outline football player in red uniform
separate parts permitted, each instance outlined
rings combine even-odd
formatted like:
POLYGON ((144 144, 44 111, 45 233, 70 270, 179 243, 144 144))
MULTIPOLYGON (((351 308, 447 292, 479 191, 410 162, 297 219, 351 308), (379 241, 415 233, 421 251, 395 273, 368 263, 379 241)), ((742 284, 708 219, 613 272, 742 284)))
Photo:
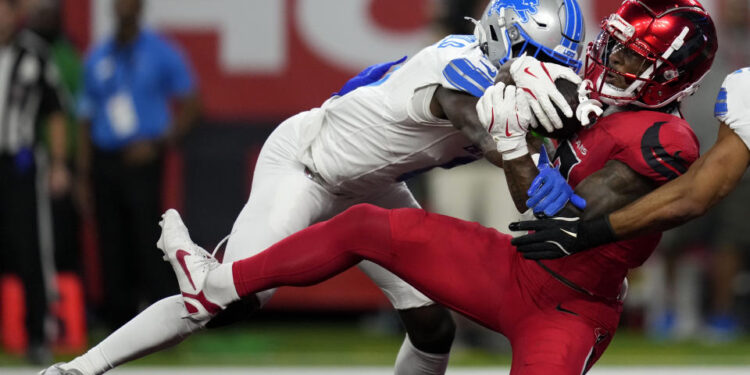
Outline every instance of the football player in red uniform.
MULTIPOLYGON (((190 315, 215 314, 230 302, 266 289, 284 285, 308 285, 320 282, 366 259, 392 271, 432 299, 508 336, 513 348, 512 374, 584 374, 602 354, 616 331, 622 307, 627 270, 640 266, 656 247, 660 235, 645 236, 604 246, 594 251, 544 261, 527 259, 511 245, 511 237, 480 225, 415 209, 386 210, 369 205, 358 205, 329 220, 292 235, 254 257, 221 265, 198 252, 175 210, 165 213, 160 244, 175 269, 190 315)), ((643 0, 626 2, 603 23, 603 32, 589 48, 586 77, 594 97, 608 105, 598 122, 558 145, 554 159, 577 193, 588 201, 583 217, 610 212, 625 205, 684 172, 698 156, 698 143, 687 123, 677 114, 679 100, 693 92, 711 64, 717 47, 715 28, 706 10, 695 0, 643 0)), ((505 126, 507 138, 497 140, 505 148, 503 165, 516 206, 525 210, 528 189, 538 171, 524 144, 516 144, 518 125, 494 109, 507 108, 507 98, 497 89, 490 117, 505 126)), ((528 61, 542 70, 517 69, 515 74, 544 71, 544 63, 528 61)))

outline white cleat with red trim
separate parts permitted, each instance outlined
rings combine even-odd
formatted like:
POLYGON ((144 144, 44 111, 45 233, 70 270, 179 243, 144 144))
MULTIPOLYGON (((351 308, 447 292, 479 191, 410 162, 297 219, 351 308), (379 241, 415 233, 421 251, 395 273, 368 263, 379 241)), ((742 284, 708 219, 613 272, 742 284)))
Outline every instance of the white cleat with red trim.
POLYGON ((194 320, 201 321, 209 319, 226 307, 209 300, 206 296, 203 289, 209 272, 221 264, 208 252, 191 241, 188 230, 181 219, 179 213, 173 209, 169 209, 162 215, 162 219, 159 224, 162 228, 162 232, 156 246, 164 252, 164 260, 169 261, 176 275, 188 317, 194 320))

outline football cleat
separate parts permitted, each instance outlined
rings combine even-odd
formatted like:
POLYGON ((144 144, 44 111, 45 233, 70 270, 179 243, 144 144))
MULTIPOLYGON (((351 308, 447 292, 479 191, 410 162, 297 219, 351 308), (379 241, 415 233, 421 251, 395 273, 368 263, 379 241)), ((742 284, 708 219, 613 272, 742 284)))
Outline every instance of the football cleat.
POLYGON ((159 224, 162 228, 162 233, 157 242, 157 247, 164 252, 164 260, 169 261, 176 275, 187 313, 186 317, 199 321, 207 320, 225 308, 207 299, 203 290, 208 273, 221 264, 209 253, 194 243, 190 238, 188 230, 181 219, 179 213, 173 209, 169 209, 162 215, 162 219, 159 224))
POLYGON ((61 366, 66 363, 61 362, 53 365, 46 369, 39 372, 38 375, 83 375, 83 373, 76 369, 63 369, 61 366))

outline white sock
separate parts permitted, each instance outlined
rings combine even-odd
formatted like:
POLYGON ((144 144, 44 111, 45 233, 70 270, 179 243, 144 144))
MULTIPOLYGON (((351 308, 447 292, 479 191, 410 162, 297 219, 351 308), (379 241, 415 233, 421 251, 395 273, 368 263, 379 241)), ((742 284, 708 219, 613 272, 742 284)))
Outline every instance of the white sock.
POLYGON ((226 264, 222 264, 209 272, 204 284, 203 291, 207 299, 223 307, 225 307, 231 303, 240 299, 235 287, 232 267, 232 263, 228 263, 226 264))
POLYGON ((414 347, 407 335, 399 351, 396 361, 394 375, 444 375, 447 368, 450 353, 442 354, 434 354, 424 352, 414 347))
POLYGON ((86 353, 76 358, 72 361, 62 366, 65 369, 77 369, 85 375, 98 375, 126 362, 134 360, 163 349, 174 346, 196 331, 201 329, 205 323, 199 323, 189 319, 182 318, 185 312, 181 295, 175 295, 156 302, 113 333, 100 343, 86 353))

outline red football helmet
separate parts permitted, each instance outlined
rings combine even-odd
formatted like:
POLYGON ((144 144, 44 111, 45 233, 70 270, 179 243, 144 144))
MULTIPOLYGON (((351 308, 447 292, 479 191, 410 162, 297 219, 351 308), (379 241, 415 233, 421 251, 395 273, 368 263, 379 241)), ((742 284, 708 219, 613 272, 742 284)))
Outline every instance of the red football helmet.
POLYGON ((700 3, 694 0, 625 0, 617 11, 602 22, 602 31, 594 42, 589 44, 586 62, 585 76, 588 81, 592 96, 608 104, 621 106, 629 104, 649 108, 659 108, 675 101, 679 101, 695 92, 700 81, 710 69, 718 46, 715 28, 711 17, 700 3), (613 69, 610 56, 619 51, 623 61, 629 57, 642 64, 640 74, 623 73, 613 69), (607 82, 607 77, 618 79, 617 75, 622 76, 629 87, 619 88, 607 82))

